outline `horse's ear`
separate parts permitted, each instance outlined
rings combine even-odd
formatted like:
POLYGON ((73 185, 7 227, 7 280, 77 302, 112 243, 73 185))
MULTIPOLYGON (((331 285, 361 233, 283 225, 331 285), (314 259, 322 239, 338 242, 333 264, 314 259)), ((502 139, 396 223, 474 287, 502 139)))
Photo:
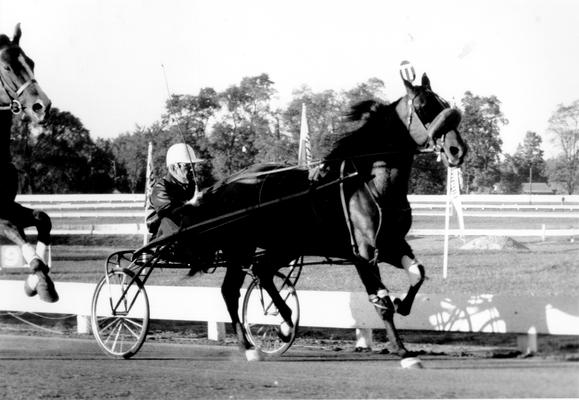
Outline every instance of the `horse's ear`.
POLYGON ((13 44, 18 45, 19 45, 19 43, 22 33, 20 25, 18 22, 15 28, 14 35, 12 40, 13 44))
POLYGON ((425 72, 422 77, 422 84, 423 88, 428 90, 432 90, 431 88, 430 81, 425 72))

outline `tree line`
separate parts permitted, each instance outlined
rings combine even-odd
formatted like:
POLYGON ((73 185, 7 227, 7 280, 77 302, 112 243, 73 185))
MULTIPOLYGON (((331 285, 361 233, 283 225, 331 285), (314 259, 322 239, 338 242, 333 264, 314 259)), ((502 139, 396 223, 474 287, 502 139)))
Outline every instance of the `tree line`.
MULTIPOLYGON (((294 90, 290 102, 283 106, 276 105, 275 83, 265 74, 248 77, 220 92, 208 87, 195 94, 176 94, 167 99, 164 112, 160 119, 147 127, 137 127, 114 138, 93 140, 79 119, 69 112, 53 108, 42 125, 33 125, 27 118, 17 119, 12 128, 12 154, 19 173, 21 193, 79 193, 144 192, 148 142, 153 143, 153 176, 162 176, 165 172, 164 154, 171 144, 182 141, 188 142, 205 162, 200 164, 197 171, 201 186, 205 187, 251 164, 266 162, 281 162, 295 164, 297 160, 302 104, 306 104, 313 159, 321 159, 342 133, 354 128, 345 116, 352 105, 363 100, 373 99, 388 103, 388 94, 383 81, 375 77, 344 91, 325 90, 316 93, 306 85, 294 90)), ((544 160, 541 137, 535 132, 528 132, 513 154, 503 153, 500 130, 508 121, 501 111, 501 101, 495 96, 479 96, 467 91, 457 106, 463 111, 463 119, 459 128, 470 149, 463 169, 464 191, 468 193, 496 191, 504 193, 520 193, 524 182, 557 182, 568 193, 573 193, 579 180, 579 101, 557 107, 549 121, 549 135, 557 143, 561 154, 550 160, 544 160)), ((410 187, 411 193, 438 194, 445 192, 446 168, 431 154, 416 156, 410 187)))

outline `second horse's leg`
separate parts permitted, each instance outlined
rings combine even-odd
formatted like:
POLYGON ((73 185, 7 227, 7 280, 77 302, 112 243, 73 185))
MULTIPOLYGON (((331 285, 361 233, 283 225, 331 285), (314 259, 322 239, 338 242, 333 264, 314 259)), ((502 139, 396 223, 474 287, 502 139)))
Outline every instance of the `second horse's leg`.
POLYGON ((27 296, 34 296, 38 294, 42 301, 52 303, 58 301, 59 297, 52 280, 49 275, 49 268, 43 258, 46 247, 50 242, 50 231, 51 227, 50 220, 46 214, 40 211, 32 210, 13 202, 10 212, 10 216, 16 223, 11 220, 4 219, 0 219, 0 236, 4 236, 20 247, 22 251, 23 257, 29 266, 31 273, 25 281, 24 289, 27 296), (34 248, 32 244, 27 242, 24 233, 24 227, 32 226, 36 225, 38 232, 38 238, 37 249, 34 248))

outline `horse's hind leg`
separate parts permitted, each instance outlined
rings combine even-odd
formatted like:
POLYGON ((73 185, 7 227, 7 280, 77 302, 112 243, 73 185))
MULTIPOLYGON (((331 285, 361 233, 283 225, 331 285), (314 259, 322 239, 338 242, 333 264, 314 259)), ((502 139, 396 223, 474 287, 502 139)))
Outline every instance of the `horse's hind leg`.
POLYGON ((245 330, 242 325, 238 314, 240 291, 244 281, 245 273, 239 265, 228 265, 222 285, 221 290, 228 312, 230 316, 233 328, 238 338, 238 343, 241 351, 251 350, 252 346, 247 338, 245 330))
POLYGON ((277 309, 282 317, 284 322, 279 326, 278 335, 282 341, 289 342, 291 338, 292 333, 295 328, 292 319, 292 311, 281 296, 273 281, 274 276, 280 265, 286 265, 290 262, 286 257, 282 258, 264 257, 256 266, 254 270, 260 282, 261 287, 266 290, 277 309))
POLYGON ((383 320, 388 338, 392 347, 392 352, 397 354, 401 357, 407 356, 407 351, 399 335, 394 323, 395 307, 388 294, 387 290, 381 281, 378 266, 372 263, 359 262, 355 264, 357 271, 360 276, 369 296, 369 300, 374 306, 381 319, 383 320))

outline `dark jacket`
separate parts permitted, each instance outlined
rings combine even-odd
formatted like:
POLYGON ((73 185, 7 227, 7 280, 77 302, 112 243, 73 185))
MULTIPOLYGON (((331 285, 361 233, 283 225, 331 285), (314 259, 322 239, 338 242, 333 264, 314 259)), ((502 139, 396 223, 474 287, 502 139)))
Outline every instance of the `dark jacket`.
POLYGON ((182 206, 194 196, 196 186, 194 182, 188 184, 184 184, 175 179, 169 172, 167 175, 161 179, 157 180, 153 186, 152 191, 148 199, 148 205, 153 211, 147 217, 147 229, 154 235, 157 231, 162 218, 170 218, 179 226, 182 216, 180 211, 182 206))

